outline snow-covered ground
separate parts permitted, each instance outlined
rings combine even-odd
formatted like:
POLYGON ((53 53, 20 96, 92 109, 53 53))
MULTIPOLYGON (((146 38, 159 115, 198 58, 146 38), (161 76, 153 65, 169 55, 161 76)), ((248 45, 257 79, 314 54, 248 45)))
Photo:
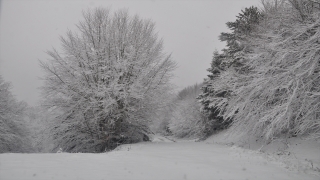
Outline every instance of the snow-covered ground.
POLYGON ((292 137, 288 138, 284 137, 279 137, 271 141, 267 141, 247 135, 240 136, 231 134, 227 131, 223 131, 213 135, 204 141, 207 143, 241 147, 244 149, 252 150, 264 156, 264 157, 273 161, 281 162, 285 168, 295 171, 298 171, 310 174, 314 174, 320 178, 320 139, 309 139, 306 137, 292 137))
POLYGON ((311 179, 318 180, 319 176, 304 173, 304 172, 286 169, 283 163, 268 158, 262 153, 233 146, 228 146, 205 142, 173 142, 165 138, 154 138, 154 142, 142 143, 131 145, 124 145, 119 147, 114 151, 107 153, 98 154, 66 153, 44 154, 0 154, 0 180, 49 180, 53 179, 60 180, 126 180, 134 179, 139 180, 148 180, 153 179, 165 180, 169 179, 176 180, 180 179, 185 180, 202 180, 223 179, 264 180, 276 179, 287 180, 302 179, 307 180, 311 179))

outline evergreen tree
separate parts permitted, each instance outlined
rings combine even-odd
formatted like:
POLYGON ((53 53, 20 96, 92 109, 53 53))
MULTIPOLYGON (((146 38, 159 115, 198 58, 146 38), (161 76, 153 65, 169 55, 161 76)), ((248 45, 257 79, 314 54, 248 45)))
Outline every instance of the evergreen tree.
POLYGON ((246 53, 251 51, 250 43, 248 39, 258 23, 262 19, 262 15, 256 7, 250 7, 241 11, 237 17, 236 21, 226 23, 227 27, 231 30, 231 33, 222 33, 219 37, 220 40, 226 42, 226 48, 222 50, 222 53, 215 51, 212 59, 211 66, 207 71, 210 73, 204 81, 204 85, 202 88, 202 92, 198 98, 202 105, 202 110, 208 117, 206 124, 206 131, 209 136, 213 131, 226 128, 230 123, 232 118, 225 119, 222 117, 224 110, 228 104, 229 98, 232 94, 231 87, 232 83, 221 82, 221 79, 231 77, 229 70, 233 69, 236 71, 243 71, 243 62, 246 53))

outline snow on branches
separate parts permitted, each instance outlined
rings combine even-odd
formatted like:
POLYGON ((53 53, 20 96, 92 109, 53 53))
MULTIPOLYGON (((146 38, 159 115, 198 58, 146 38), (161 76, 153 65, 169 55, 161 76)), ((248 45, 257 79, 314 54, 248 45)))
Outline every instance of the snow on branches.
POLYGON ((176 64, 171 59, 170 55, 166 55, 163 51, 162 40, 159 40, 154 30, 155 24, 150 20, 142 19, 137 16, 130 17, 125 9, 112 13, 107 9, 99 8, 92 11, 87 11, 83 13, 84 20, 77 24, 78 32, 68 32, 66 36, 61 38, 63 52, 58 52, 54 50, 48 52, 51 58, 48 63, 41 62, 41 66, 47 74, 43 91, 47 99, 46 106, 51 107, 57 107, 63 114, 58 118, 60 122, 56 128, 57 137, 67 151, 79 150, 84 148, 78 146, 79 142, 87 142, 87 146, 100 146, 96 151, 103 151, 111 141, 119 142, 125 139, 129 141, 139 141, 135 135, 148 132, 148 113, 157 109, 157 102, 170 86, 169 82, 176 64), (71 147, 69 141, 75 142, 71 147), (82 139, 73 141, 78 137, 82 139))
MULTIPOLYGON (((242 52, 241 64, 235 64, 222 70, 214 62, 212 69, 211 80, 207 80, 205 89, 212 99, 211 101, 208 95, 201 99, 204 102, 209 101, 205 107, 213 107, 219 110, 219 115, 225 119, 232 119, 231 130, 236 133, 245 133, 263 137, 266 139, 272 139, 282 134, 293 136, 305 134, 313 138, 320 138, 320 66, 319 68, 320 60, 320 22, 318 5, 302 0, 297 4, 293 4, 299 1, 274 1, 263 1, 264 8, 261 11, 262 18, 259 23, 252 32, 245 40, 250 50, 242 52), (218 92, 225 92, 230 95, 224 96, 225 100, 223 104, 219 100, 218 92), (214 68, 220 71, 213 71, 214 68), (297 6, 303 4, 303 7, 297 6)), ((226 61, 220 57, 231 57, 235 60, 234 56, 230 56, 228 51, 224 51, 224 53, 215 55, 214 61, 221 60, 226 61)))
POLYGON ((27 105, 26 103, 22 102, 18 102, 14 97, 11 92, 11 84, 3 80, 0 75, 0 153, 9 152, 31 152, 32 150, 31 142, 28 136, 27 126, 23 119, 23 114, 27 105))
POLYGON ((168 130, 175 136, 181 138, 202 138, 207 135, 208 128, 206 122, 207 118, 202 113, 200 110, 200 104, 196 98, 199 94, 201 90, 200 91, 201 84, 195 84, 195 85, 187 87, 180 91, 177 96, 174 100, 174 106, 169 110, 170 116, 168 124, 168 130))

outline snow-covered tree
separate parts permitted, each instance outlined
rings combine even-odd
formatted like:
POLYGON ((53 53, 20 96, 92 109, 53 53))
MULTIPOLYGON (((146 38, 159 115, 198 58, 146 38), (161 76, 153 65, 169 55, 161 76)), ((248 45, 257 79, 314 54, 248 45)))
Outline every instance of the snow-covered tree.
POLYGON ((62 51, 52 50, 47 53, 52 57, 47 63, 41 61, 41 65, 47 74, 43 90, 46 100, 44 105, 62 113, 56 120, 56 125, 52 129, 57 145, 67 151, 95 151, 99 152, 114 147, 116 143, 133 142, 140 141, 148 129, 149 118, 161 105, 161 99, 171 87, 169 81, 175 68, 175 64, 171 59, 170 55, 166 55, 163 51, 162 40, 159 40, 155 31, 155 24, 150 20, 142 19, 136 15, 131 17, 126 10, 120 10, 112 13, 107 9, 100 8, 83 13, 84 20, 77 24, 78 32, 69 31, 66 37, 61 37, 62 51))
POLYGON ((53 124, 54 123, 53 119, 58 115, 53 111, 52 111, 43 107, 37 106, 31 107, 33 106, 30 106, 25 109, 24 117, 23 117, 29 131, 30 141, 33 148, 34 152, 43 153, 47 153, 52 152, 52 151, 54 147, 53 140, 50 133, 50 128, 53 124))
POLYGON ((229 33, 221 33, 219 39, 226 42, 226 48, 222 50, 222 53, 215 51, 212 59, 211 66, 207 71, 211 74, 204 80, 204 84, 202 88, 202 92, 198 98, 202 106, 202 110, 208 118, 206 124, 207 133, 208 135, 212 133, 216 130, 225 129, 230 123, 233 118, 223 118, 224 110, 227 106, 232 93, 232 83, 228 83, 228 79, 232 78, 233 81, 238 77, 230 75, 230 68, 241 73, 243 70, 243 61, 247 53, 252 51, 252 46, 249 40, 254 30, 261 19, 262 15, 256 7, 252 7, 248 8, 245 8, 237 17, 236 21, 226 23, 227 27, 232 31, 229 33))
POLYGON ((201 91, 201 84, 195 84, 195 85, 187 87, 180 91, 177 95, 173 100, 172 106, 166 111, 167 125, 166 129, 170 134, 179 138, 193 137, 194 138, 203 138, 206 134, 206 118, 200 110, 200 104, 197 99, 197 97, 201 91))
POLYGON ((320 36, 319 16, 320 12, 316 6, 308 1, 301 0, 298 4, 304 4, 303 8, 295 5, 292 1, 282 1, 281 5, 275 3, 271 4, 275 8, 268 9, 264 9, 265 20, 261 23, 258 32, 260 36, 252 37, 251 42, 255 44, 255 52, 248 54, 245 65, 249 71, 245 74, 234 73, 235 76, 239 76, 238 80, 233 82, 233 91, 236 96, 229 102, 229 106, 225 113, 224 117, 234 117, 233 127, 235 131, 251 133, 257 135, 270 139, 274 138, 281 134, 294 135, 307 134, 315 137, 319 137, 320 130, 319 111, 320 110, 319 81, 320 76, 319 71, 320 48, 318 40, 320 36), (304 8, 309 9, 302 17, 301 12, 305 12, 304 8))
POLYGON ((4 81, 0 75, 0 153, 9 152, 32 152, 32 145, 31 147, 27 126, 23 119, 23 115, 24 111, 27 106, 27 104, 23 102, 18 102, 14 97, 11 92, 11 87, 10 83, 4 81))
POLYGON ((319 112, 320 108, 319 69, 320 48, 319 44, 320 30, 320 4, 316 2, 307 0, 274 0, 272 1, 262 1, 263 8, 260 10, 261 18, 251 33, 247 35, 245 43, 249 48, 248 52, 241 50, 241 58, 233 57, 230 61, 240 61, 242 65, 238 66, 233 65, 221 70, 215 61, 219 60, 224 61, 225 54, 216 54, 210 70, 209 68, 211 78, 205 82, 204 91, 201 100, 204 108, 209 107, 217 109, 219 113, 225 120, 232 119, 231 132, 250 134, 268 139, 273 139, 280 135, 285 134, 291 136, 301 135, 305 134, 315 138, 320 138, 320 129, 319 112), (216 94, 220 92, 225 92, 229 95, 221 98, 216 94))

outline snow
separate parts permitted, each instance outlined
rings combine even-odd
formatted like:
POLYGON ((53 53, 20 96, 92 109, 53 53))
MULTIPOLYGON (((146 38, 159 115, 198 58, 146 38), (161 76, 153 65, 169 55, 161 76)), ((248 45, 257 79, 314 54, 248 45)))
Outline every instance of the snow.
POLYGON ((164 142, 174 142, 176 141, 168 137, 164 137, 156 134, 154 135, 152 135, 149 137, 151 141, 155 143, 164 142))
POLYGON ((158 137, 154 137, 154 142, 148 142, 129 145, 124 145, 109 153, 94 154, 72 153, 36 154, 0 154, 0 180, 44 180, 48 179, 69 180, 86 180, 90 179, 99 180, 131 180, 155 179, 161 180, 165 179, 182 180, 230 179, 267 180, 273 179, 290 180, 299 179, 309 180, 314 179, 319 179, 319 176, 312 175, 297 171, 294 171, 284 168, 282 163, 269 159, 256 151, 249 150, 233 146, 227 146, 214 143, 202 142, 173 142, 165 138, 158 137))
POLYGON ((209 138, 205 140, 206 143, 235 146, 261 153, 265 158, 282 163, 282 166, 288 169, 316 175, 316 176, 320 177, 320 139, 309 139, 305 137, 292 137, 288 138, 284 137, 279 137, 271 141, 268 141, 248 135, 240 136, 236 134, 232 134, 227 130, 226 130, 213 135, 209 138))

